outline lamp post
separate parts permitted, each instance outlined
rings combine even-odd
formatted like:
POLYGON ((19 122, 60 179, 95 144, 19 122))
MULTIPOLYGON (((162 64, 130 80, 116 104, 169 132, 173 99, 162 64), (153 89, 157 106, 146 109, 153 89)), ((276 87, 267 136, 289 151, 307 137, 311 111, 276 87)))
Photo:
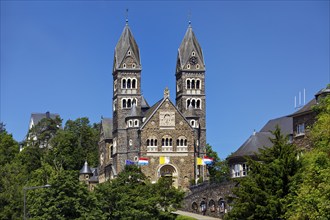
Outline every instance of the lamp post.
POLYGON ((23 188, 24 196, 24 220, 26 220, 26 191, 29 190, 41 188, 48 188, 52 186, 48 184, 45 185, 41 186, 37 186, 25 187, 23 188))

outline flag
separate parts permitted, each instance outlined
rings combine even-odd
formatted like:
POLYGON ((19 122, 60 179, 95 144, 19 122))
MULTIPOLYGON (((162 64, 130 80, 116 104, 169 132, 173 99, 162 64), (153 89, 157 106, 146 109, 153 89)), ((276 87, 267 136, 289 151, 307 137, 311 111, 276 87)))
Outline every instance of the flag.
POLYGON ((128 160, 126 160, 125 163, 127 165, 134 165, 135 164, 134 161, 128 160))
POLYGON ((213 163, 213 158, 212 158, 205 156, 204 155, 203 160, 204 164, 209 165, 213 163))
POLYGON ((159 162, 160 161, 159 163, 162 164, 169 164, 170 162, 170 157, 166 156, 160 156, 159 162))
POLYGON ((138 165, 148 165, 149 161, 148 162, 148 158, 141 158, 143 157, 139 158, 138 163, 138 165))
POLYGON ((197 156, 197 165, 205 165, 205 164, 202 158, 198 158, 197 156))

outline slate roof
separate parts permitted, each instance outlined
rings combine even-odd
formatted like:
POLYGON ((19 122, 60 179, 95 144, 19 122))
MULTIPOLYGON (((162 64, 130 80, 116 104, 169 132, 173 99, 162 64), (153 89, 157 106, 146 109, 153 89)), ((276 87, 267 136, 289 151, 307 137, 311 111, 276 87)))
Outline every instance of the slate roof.
POLYGON ((191 25, 189 25, 182 42, 178 50, 178 54, 179 66, 180 70, 183 70, 188 61, 191 56, 193 51, 195 51, 196 55, 199 59, 200 69, 198 70, 205 70, 204 60, 202 50, 192 29, 191 25))
POLYGON ((56 113, 51 113, 48 112, 44 113, 32 113, 31 116, 31 120, 33 121, 34 125, 38 124, 42 119, 47 118, 47 116, 48 114, 49 118, 54 119, 57 117, 60 117, 60 115, 56 113))
POLYGON ((149 108, 150 107, 145 98, 143 97, 145 96, 140 97, 142 98, 141 101, 141 108, 149 108))
POLYGON ((264 126, 260 131, 261 132, 266 132, 273 131, 275 130, 277 125, 280 127, 282 133, 285 135, 293 134, 293 130, 292 125, 293 127, 293 121, 292 117, 285 116, 283 117, 282 117, 270 120, 264 126))
POLYGON ((140 58, 139 50, 138 46, 128 25, 127 23, 115 48, 114 68, 116 69, 120 68, 120 66, 127 54, 128 50, 131 50, 132 53, 131 56, 134 57, 137 63, 136 69, 140 69, 141 65, 140 58))
POLYGON ((91 168, 92 173, 93 175, 89 180, 89 182, 93 182, 98 183, 99 182, 98 175, 98 169, 96 168, 91 168))
POLYGON ((137 117, 141 116, 140 112, 135 103, 134 103, 131 109, 130 110, 128 117, 137 117))
POLYGON ((149 118, 162 102, 164 99, 162 98, 146 111, 144 116, 147 120, 149 118))
POLYGON ((305 105, 301 108, 292 114, 288 116, 293 117, 300 115, 308 113, 312 111, 312 107, 317 104, 317 103, 316 99, 313 99, 310 101, 305 105))
POLYGON ((192 105, 189 105, 187 110, 184 114, 186 118, 198 118, 198 116, 196 116, 196 112, 194 108, 193 109, 192 105))
POLYGON ((259 149, 265 147, 269 147, 273 145, 269 139, 273 135, 269 132, 256 132, 248 138, 241 146, 238 150, 228 157, 230 158, 247 156, 251 156, 258 152, 259 149))
POLYGON ((103 130, 105 139, 112 139, 113 124, 113 120, 110 118, 102 118, 101 122, 102 130, 103 130))
POLYGON ((88 164, 86 160, 83 166, 80 171, 80 174, 92 174, 93 173, 89 166, 88 165, 88 164))
POLYGON ((281 131, 284 135, 288 135, 293 134, 293 121, 292 117, 286 116, 274 119, 268 121, 260 131, 261 132, 255 132, 240 146, 238 150, 228 157, 229 160, 235 158, 237 158, 247 156, 252 156, 256 154, 259 150, 260 148, 269 147, 273 146, 272 142, 268 139, 274 137, 271 131, 274 131, 277 125, 280 127, 281 131))

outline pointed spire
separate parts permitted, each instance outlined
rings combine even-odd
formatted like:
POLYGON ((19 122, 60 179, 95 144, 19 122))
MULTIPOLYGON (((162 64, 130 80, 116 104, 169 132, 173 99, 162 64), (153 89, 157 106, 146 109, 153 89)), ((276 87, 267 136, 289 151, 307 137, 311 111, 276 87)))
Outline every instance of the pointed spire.
POLYGON ((132 107, 128 116, 129 117, 135 117, 139 116, 139 113, 137 107, 135 103, 133 103, 132 107))
POLYGON ((178 50, 178 62, 177 71, 187 70, 190 71, 190 70, 205 71, 205 68, 203 55, 201 47, 195 35, 191 26, 191 22, 189 20, 189 25, 181 44, 178 50))
POLYGON ((80 173, 81 174, 92 174, 92 172, 89 166, 88 165, 87 161, 85 161, 84 166, 81 168, 80 173))
POLYGON ((198 118, 198 117, 195 110, 190 103, 189 105, 186 112, 184 114, 186 118, 198 118))
POLYGON ((134 69, 141 70, 141 66, 139 50, 138 46, 129 27, 128 22, 128 17, 126 20, 126 24, 119 40, 115 48, 114 67, 114 71, 118 69, 134 69))

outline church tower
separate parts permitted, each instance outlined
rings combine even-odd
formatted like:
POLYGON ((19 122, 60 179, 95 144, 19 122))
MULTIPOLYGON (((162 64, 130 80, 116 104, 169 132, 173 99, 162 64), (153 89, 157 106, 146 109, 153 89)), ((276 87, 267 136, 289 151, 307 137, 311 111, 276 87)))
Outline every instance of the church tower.
POLYGON ((195 144, 195 151, 199 157, 205 155, 206 135, 206 111, 205 88, 205 67, 203 55, 201 47, 193 31, 190 21, 189 25, 178 51, 176 73, 176 104, 179 109, 187 119, 192 127, 194 127, 198 137, 195 144))
POLYGON ((137 130, 141 123, 141 119, 140 115, 142 98, 141 93, 141 66, 140 55, 138 46, 128 25, 126 20, 126 24, 119 40, 115 48, 113 71, 113 148, 113 152, 111 152, 113 160, 113 169, 118 173, 124 168, 126 159, 133 160, 138 154, 138 149, 134 149, 140 144, 138 143, 137 130))

